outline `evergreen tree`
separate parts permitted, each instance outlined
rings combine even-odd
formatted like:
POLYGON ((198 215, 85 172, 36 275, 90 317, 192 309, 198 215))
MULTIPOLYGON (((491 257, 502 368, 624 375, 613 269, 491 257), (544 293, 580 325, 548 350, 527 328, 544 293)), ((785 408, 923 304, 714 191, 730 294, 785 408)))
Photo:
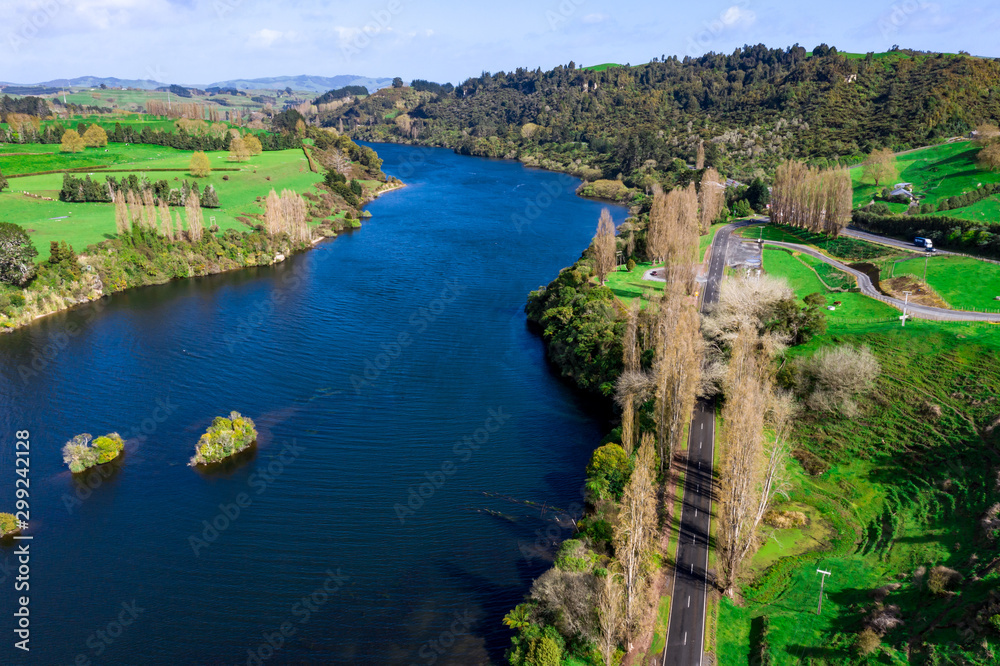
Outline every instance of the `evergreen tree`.
POLYGON ((209 184, 204 191, 201 197, 201 206, 204 208, 219 208, 219 201, 217 193, 213 185, 209 184))

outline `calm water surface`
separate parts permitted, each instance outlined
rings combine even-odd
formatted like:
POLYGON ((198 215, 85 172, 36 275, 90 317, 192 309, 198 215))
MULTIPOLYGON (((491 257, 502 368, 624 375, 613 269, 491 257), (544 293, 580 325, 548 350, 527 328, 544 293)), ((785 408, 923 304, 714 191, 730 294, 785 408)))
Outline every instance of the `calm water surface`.
POLYGON ((132 291, 43 320, 0 339, 0 511, 13 508, 15 430, 31 431, 30 656, 13 649, 14 545, 0 545, 0 664, 465 664, 500 663, 510 635, 500 621, 549 563, 535 545, 571 535, 553 509, 537 509, 527 501, 565 509, 579 502, 585 464, 602 433, 600 417, 546 367, 541 341, 525 327, 525 295, 575 260, 594 232, 601 205, 573 196, 574 180, 507 162, 457 156, 449 151, 378 144, 385 170, 410 184, 368 206, 374 216, 362 228, 278 265, 132 291), (237 410, 256 419, 261 436, 255 454, 231 469, 207 475, 186 466, 199 435, 215 416, 237 410), (104 478, 75 479, 65 470, 59 449, 75 433, 112 431, 129 438, 124 462, 104 478))

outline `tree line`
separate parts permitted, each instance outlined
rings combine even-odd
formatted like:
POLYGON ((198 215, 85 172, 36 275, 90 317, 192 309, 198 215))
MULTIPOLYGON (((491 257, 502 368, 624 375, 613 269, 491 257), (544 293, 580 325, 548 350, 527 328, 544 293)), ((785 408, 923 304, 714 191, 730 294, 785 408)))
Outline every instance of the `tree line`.
POLYGON ((942 138, 965 134, 983 121, 1000 117, 1000 98, 975 92, 1000 85, 1000 62, 954 55, 896 51, 885 57, 848 58, 831 47, 772 49, 758 45, 743 47, 728 55, 712 53, 696 58, 663 57, 635 67, 613 67, 601 72, 561 65, 549 71, 523 69, 469 78, 450 92, 434 89, 398 98, 382 90, 331 111, 321 121, 334 126, 341 122, 360 137, 448 146, 469 154, 502 155, 536 154, 565 166, 579 157, 610 179, 621 174, 627 183, 639 183, 645 164, 658 172, 679 156, 696 165, 699 148, 704 150, 705 163, 740 178, 760 167, 770 174, 783 160, 798 159, 821 167, 857 162, 875 148, 904 148, 930 144, 942 138), (403 114, 412 119, 408 128, 400 128, 390 112, 398 100, 404 102, 403 114))
POLYGON ((173 188, 167 180, 151 181, 145 178, 130 174, 118 180, 109 174, 104 182, 93 180, 90 175, 81 178, 67 172, 63 177, 63 182, 59 197, 60 201, 75 203, 89 202, 112 203, 117 195, 127 196, 130 191, 140 198, 148 191, 155 204, 163 203, 169 206, 184 206, 189 194, 194 193, 203 208, 219 208, 218 194, 211 183, 205 187, 204 192, 200 192, 197 182, 190 183, 186 180, 180 182, 179 186, 173 188))

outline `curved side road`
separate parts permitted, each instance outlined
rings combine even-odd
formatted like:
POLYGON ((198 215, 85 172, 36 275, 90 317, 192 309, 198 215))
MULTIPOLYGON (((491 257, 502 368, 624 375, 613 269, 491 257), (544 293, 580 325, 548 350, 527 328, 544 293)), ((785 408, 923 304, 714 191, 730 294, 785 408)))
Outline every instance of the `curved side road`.
MULTIPOLYGON (((946 309, 920 305, 911 303, 907 304, 901 300, 884 295, 875 288, 870 278, 864 273, 831 258, 814 249, 798 244, 764 240, 763 244, 789 249, 807 254, 851 275, 856 278, 861 292, 865 295, 883 302, 901 311, 905 310, 909 316, 922 319, 944 321, 963 321, 1000 322, 1000 313, 985 313, 946 309)), ((750 240, 746 242, 759 242, 750 240)))

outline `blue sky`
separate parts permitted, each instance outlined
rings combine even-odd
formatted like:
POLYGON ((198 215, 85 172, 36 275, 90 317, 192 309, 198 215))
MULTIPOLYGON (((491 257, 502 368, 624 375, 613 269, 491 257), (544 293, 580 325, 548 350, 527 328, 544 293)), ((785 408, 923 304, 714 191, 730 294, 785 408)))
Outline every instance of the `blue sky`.
POLYGON ((395 76, 457 82, 484 71, 510 70, 520 66, 549 68, 571 60, 584 65, 614 62, 637 64, 663 54, 698 55, 708 51, 729 52, 740 45, 760 43, 779 48, 798 43, 809 49, 823 42, 851 51, 885 50, 895 43, 908 48, 1000 56, 995 36, 1000 28, 999 3, 968 0, 930 2, 926 0, 839 0, 833 4, 769 0, 707 0, 699 2, 598 2, 594 0, 504 0, 495 3, 416 0, 360 0, 355 2, 255 0, 0 0, 0 81, 29 82, 86 75, 153 79, 199 85, 225 79, 299 74, 395 76))

